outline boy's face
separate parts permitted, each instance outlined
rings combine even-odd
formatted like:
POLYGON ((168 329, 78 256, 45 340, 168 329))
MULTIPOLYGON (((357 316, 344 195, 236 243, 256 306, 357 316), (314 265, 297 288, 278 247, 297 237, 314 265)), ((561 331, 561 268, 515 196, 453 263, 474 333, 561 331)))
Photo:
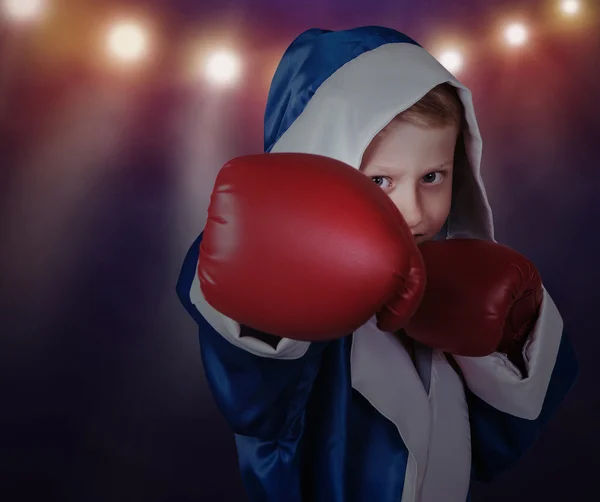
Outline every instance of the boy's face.
POLYGON ((409 226, 418 244, 431 239, 441 230, 448 216, 451 204, 454 155, 458 132, 458 126, 451 125, 434 128, 414 125, 406 122, 394 121, 383 130, 371 143, 365 152, 360 170, 369 177, 385 191, 399 209, 409 226))

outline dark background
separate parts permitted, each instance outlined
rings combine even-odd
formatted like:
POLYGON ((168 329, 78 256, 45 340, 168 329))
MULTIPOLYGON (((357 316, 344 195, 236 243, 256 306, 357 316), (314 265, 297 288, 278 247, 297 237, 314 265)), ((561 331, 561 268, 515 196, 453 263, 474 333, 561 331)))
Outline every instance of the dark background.
POLYGON ((495 216, 498 240, 533 258, 564 318, 583 367, 580 381, 534 449, 511 471, 489 486, 475 486, 474 501, 596 500, 600 461, 597 328, 599 267, 598 141, 600 137, 599 76, 600 14, 590 0, 581 15, 569 20, 557 13, 557 1, 346 0, 208 0, 100 1, 49 0, 50 8, 40 21, 23 24, 0 19, 0 479, 0 500, 10 502, 30 500, 92 502, 244 500, 232 436, 211 399, 204 378, 194 324, 177 302, 174 287, 185 251, 202 228, 212 183, 220 166, 232 156, 262 151, 262 118, 269 80, 284 49, 297 34, 310 27, 338 29, 367 24, 387 25, 403 31, 433 51, 446 40, 460 41, 468 57, 459 78, 473 90, 484 141, 484 175, 495 216), (105 54, 102 37, 108 22, 126 15, 147 22, 153 39, 150 57, 139 66, 119 65, 105 54), (233 87, 214 88, 189 66, 194 51, 210 51, 225 44, 238 52, 243 62, 242 80, 233 87), (510 19, 522 19, 532 31, 530 41, 519 49, 505 46, 498 30, 510 19))

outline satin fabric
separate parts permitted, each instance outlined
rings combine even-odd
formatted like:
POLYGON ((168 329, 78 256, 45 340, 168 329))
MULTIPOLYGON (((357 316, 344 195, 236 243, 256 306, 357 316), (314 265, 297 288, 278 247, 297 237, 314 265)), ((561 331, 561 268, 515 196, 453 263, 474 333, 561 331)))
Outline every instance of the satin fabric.
POLYGON ((274 145, 301 113, 310 99, 323 82, 342 66, 359 55, 388 43, 408 43, 420 46, 417 42, 407 36, 392 29, 376 26, 369 26, 340 31, 311 29, 304 32, 292 42, 282 58, 282 62, 278 67, 273 78, 267 101, 264 124, 264 152, 270 152, 274 145), (289 85, 293 80, 293 86, 289 85))
MULTIPOLYGON (((201 234, 191 247, 185 259, 177 285, 177 293, 182 304, 198 324, 202 359, 209 386, 220 410, 235 434, 241 475, 251 502, 401 502, 406 468, 409 453, 394 425, 376 411, 361 394, 352 388, 350 363, 351 335, 333 342, 312 344, 305 356, 292 360, 279 360, 253 355, 233 345, 216 332, 191 303, 189 293, 196 271, 201 234)), ((465 388, 471 426, 472 478, 488 482, 509 467, 533 445, 546 422, 551 418, 577 378, 578 368, 572 346, 564 334, 541 414, 536 420, 525 420, 497 411, 465 388)), ((243 327, 251 337, 253 331, 243 327)))

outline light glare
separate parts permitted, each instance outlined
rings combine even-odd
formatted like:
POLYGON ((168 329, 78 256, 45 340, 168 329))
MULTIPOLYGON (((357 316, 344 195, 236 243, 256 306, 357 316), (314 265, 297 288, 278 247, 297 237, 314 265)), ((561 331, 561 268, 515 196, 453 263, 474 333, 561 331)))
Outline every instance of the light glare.
POLYGON ((240 63, 239 57, 232 52, 223 50, 212 54, 207 59, 205 68, 206 76, 211 83, 219 85, 230 85, 237 81, 239 77, 241 64, 240 63))
POLYGON ((111 27, 108 34, 108 48, 110 53, 118 59, 129 62, 140 60, 147 54, 148 48, 148 39, 146 31, 138 24, 133 22, 121 22, 111 27))
POLYGON ((17 22, 25 22, 37 20, 45 13, 47 5, 47 0, 2 0, 2 10, 5 16, 10 20, 17 22))
POLYGON ((527 30, 523 24, 517 23, 513 23, 508 26, 505 31, 505 37, 507 42, 511 45, 516 46, 523 45, 527 41, 528 35, 527 30))
POLYGON ((454 73, 458 72, 462 69, 464 62, 463 57, 459 51, 450 49, 442 52, 439 57, 439 61, 449 72, 454 73))
POLYGON ((581 6, 579 0, 563 0, 561 3, 561 11, 565 14, 571 16, 576 15, 580 10, 581 6))

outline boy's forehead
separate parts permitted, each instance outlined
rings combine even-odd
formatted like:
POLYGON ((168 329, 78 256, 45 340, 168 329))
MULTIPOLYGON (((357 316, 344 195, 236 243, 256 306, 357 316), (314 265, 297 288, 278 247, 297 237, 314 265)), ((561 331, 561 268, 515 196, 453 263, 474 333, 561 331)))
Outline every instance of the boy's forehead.
POLYGON ((431 150, 454 148, 458 136, 459 128, 453 124, 445 126, 429 127, 416 125, 408 123, 394 123, 387 126, 367 145, 366 150, 372 154, 377 153, 384 154, 388 152, 394 155, 403 151, 407 154, 410 152, 417 152, 421 151, 424 153, 431 150))
POLYGON ((428 128, 407 123, 392 126, 387 133, 376 136, 366 149, 361 162, 361 168, 372 166, 388 171, 392 172, 402 168, 414 167, 416 169, 436 169, 452 161, 459 129, 455 126, 428 128))

